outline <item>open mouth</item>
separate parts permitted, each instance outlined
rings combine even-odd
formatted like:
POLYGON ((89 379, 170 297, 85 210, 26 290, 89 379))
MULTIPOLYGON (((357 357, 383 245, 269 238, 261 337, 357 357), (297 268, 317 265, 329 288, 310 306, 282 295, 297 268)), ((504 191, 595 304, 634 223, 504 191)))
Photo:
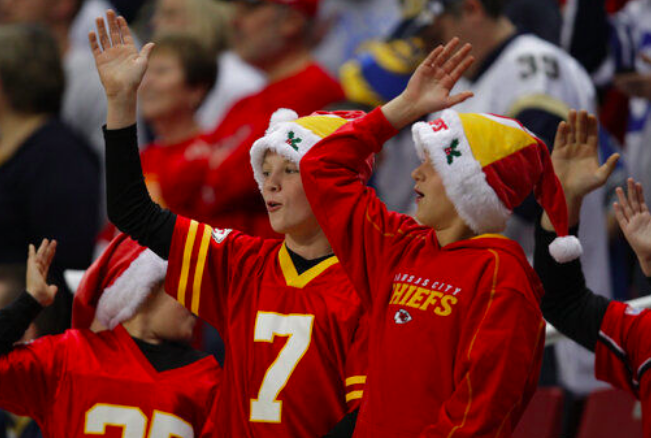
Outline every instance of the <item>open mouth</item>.
POLYGON ((266 205, 268 212, 274 212, 278 210, 282 207, 282 204, 278 203, 274 201, 268 201, 267 200, 266 205))
POLYGON ((424 196, 424 194, 416 189, 415 188, 416 199, 416 203, 420 202, 420 200, 422 200, 424 196))

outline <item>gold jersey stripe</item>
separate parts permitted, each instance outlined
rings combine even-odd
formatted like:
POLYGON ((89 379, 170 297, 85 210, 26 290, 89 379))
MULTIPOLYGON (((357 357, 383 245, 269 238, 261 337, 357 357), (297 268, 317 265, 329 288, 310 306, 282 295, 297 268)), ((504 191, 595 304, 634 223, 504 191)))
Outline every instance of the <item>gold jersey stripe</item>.
POLYGON ((359 390, 357 391, 353 391, 349 392, 346 396, 346 402, 350 402, 350 401, 362 398, 364 390, 359 390))
POLYGON ((192 220, 188 232, 186 239, 183 258, 181 273, 179 281, 177 301, 185 307, 186 307, 186 291, 190 267, 192 256, 192 252, 197 231, 198 225, 196 221, 192 220))
POLYGON ((288 286, 299 288, 303 288, 327 269, 331 266, 339 263, 338 258, 335 256, 330 257, 299 275, 292 261, 284 242, 278 253, 280 266, 288 286))
POLYGON ((367 379, 367 376, 363 375, 359 375, 357 376, 352 376, 346 379, 345 382, 345 386, 348 386, 360 384, 365 384, 367 379))
POLYGON ((193 290, 191 310, 195 315, 199 315, 199 310, 201 291, 202 280, 211 236, 213 230, 208 226, 204 224, 204 230, 199 251, 198 259, 196 263, 195 273, 193 286, 193 290))

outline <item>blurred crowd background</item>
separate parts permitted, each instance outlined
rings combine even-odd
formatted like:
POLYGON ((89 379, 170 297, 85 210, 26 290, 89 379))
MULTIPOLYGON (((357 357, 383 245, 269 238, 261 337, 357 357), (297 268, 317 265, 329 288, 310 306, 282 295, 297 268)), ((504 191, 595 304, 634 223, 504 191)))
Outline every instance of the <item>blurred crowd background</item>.
MULTIPOLYGON (((139 97, 139 134, 146 182, 153 198, 163 206, 218 227, 235 228, 254 235, 273 236, 249 163, 249 148, 266 130, 271 114, 281 106, 305 115, 321 109, 370 109, 391 99, 403 89, 411 73, 433 45, 455 34, 476 45, 477 69, 468 83, 480 94, 485 73, 511 42, 525 34, 536 36, 536 44, 552 44, 576 60, 576 76, 566 84, 567 100, 542 86, 520 96, 539 99, 523 111, 515 111, 508 92, 494 94, 492 104, 471 110, 504 113, 503 107, 552 146, 556 123, 564 118, 571 106, 597 111, 602 124, 602 156, 620 151, 623 157, 606 190, 599 192, 581 226, 591 231, 582 236, 588 253, 584 263, 590 287, 598 293, 624 301, 648 294, 647 283, 617 226, 612 209, 615 188, 632 175, 651 193, 651 0, 320 0, 297 10, 274 1, 157 0, 0 0, 0 309, 23 291, 27 245, 50 237, 60 243, 51 276, 61 289, 56 304, 44 311, 26 339, 61 332, 69 327, 72 293, 63 276, 66 270, 85 270, 116 232, 106 216, 103 171, 103 128, 107 106, 88 43, 88 34, 96 18, 112 8, 125 17, 139 42, 157 42, 139 97), (482 15, 514 24, 510 35, 499 35, 480 20, 482 15), (453 14, 453 25, 438 21, 441 13, 453 14), (587 100, 570 97, 575 90, 587 100)), ((592 356, 569 342, 547 349, 540 385, 561 386, 567 393, 565 432, 571 437, 585 396, 600 386, 593 378, 592 356)), ((378 160, 377 171, 371 183, 391 209, 408 213, 413 207, 413 190, 408 174, 418 160, 406 134, 397 137, 378 160)), ((30 420, 0 414, 0 436, 39 436, 30 420)), ((526 247, 534 240, 530 230, 538 212, 523 209, 508 232, 526 247)), ((197 343, 221 358, 224 354, 217 334, 206 326, 197 336, 197 343)), ((554 64, 537 64, 532 60, 520 59, 525 74, 535 74, 538 67, 554 80, 554 64)))

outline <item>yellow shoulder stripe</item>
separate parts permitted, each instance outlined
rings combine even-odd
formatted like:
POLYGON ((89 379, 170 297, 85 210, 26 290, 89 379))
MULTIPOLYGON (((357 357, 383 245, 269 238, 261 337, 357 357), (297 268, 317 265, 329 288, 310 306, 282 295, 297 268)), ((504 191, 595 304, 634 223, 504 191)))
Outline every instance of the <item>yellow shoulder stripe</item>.
POLYGON ((352 391, 347 394, 346 395, 346 402, 350 402, 350 401, 362 398, 363 394, 364 391, 360 390, 358 391, 352 391))
POLYGON ((208 225, 204 226, 204 231, 201 242, 198 258, 196 265, 194 279, 192 301, 191 310, 195 315, 199 315, 199 309, 201 292, 201 288, 204 270, 206 262, 207 254, 212 233, 212 229, 208 225))

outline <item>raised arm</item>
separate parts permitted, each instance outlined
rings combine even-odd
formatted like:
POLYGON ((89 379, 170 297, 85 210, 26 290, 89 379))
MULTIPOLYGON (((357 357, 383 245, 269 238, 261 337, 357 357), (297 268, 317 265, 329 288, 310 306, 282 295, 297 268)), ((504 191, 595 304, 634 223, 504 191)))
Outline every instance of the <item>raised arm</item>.
POLYGON ((637 257, 643 272, 651 283, 651 215, 645 201, 641 183, 637 183, 632 179, 628 179, 627 183, 628 187, 628 198, 621 187, 617 189, 618 202, 614 204, 615 213, 620 226, 627 240, 633 249, 637 257))
POLYGON ((360 180, 359 175, 371 155, 380 151, 384 143, 402 128, 426 114, 446 108, 470 97, 469 93, 453 96, 448 95, 455 83, 473 60, 469 55, 470 46, 466 46, 454 54, 459 43, 456 38, 446 46, 435 49, 416 71, 407 88, 400 96, 381 108, 344 126, 312 148, 301 161, 300 168, 305 190, 315 215, 343 266, 348 272, 363 300, 368 305, 373 282, 378 281, 383 271, 382 267, 388 256, 400 257, 399 246, 414 239, 424 238, 423 229, 410 217, 388 211, 372 190, 367 188, 360 180))
POLYGON ((98 72, 106 93, 108 103, 107 124, 104 132, 106 147, 107 210, 109 218, 119 229, 128 234, 141 244, 150 248, 164 259, 168 259, 176 217, 173 213, 163 209, 151 200, 144 181, 137 143, 136 124, 137 91, 147 68, 148 59, 154 44, 149 43, 138 53, 125 20, 121 17, 117 17, 113 11, 107 11, 108 30, 104 19, 100 17, 96 21, 98 33, 90 32, 89 37, 98 72))
MULTIPOLYGON (((536 234, 536 247, 534 257, 534 265, 543 283, 546 292, 541 305, 544 317, 564 334, 589 349, 594 350, 602 320, 609 303, 607 299, 595 294, 587 288, 579 260, 564 264, 557 264, 546 249, 555 236, 549 218, 545 213, 536 234)), ((568 218, 570 227, 574 227, 578 224, 582 200, 587 194, 603 185, 614 169, 619 156, 614 153, 603 166, 599 164, 598 153, 598 123, 595 117, 583 111, 579 113, 571 111, 568 123, 562 122, 559 126, 552 155, 554 169, 563 187, 568 207, 568 218)))

